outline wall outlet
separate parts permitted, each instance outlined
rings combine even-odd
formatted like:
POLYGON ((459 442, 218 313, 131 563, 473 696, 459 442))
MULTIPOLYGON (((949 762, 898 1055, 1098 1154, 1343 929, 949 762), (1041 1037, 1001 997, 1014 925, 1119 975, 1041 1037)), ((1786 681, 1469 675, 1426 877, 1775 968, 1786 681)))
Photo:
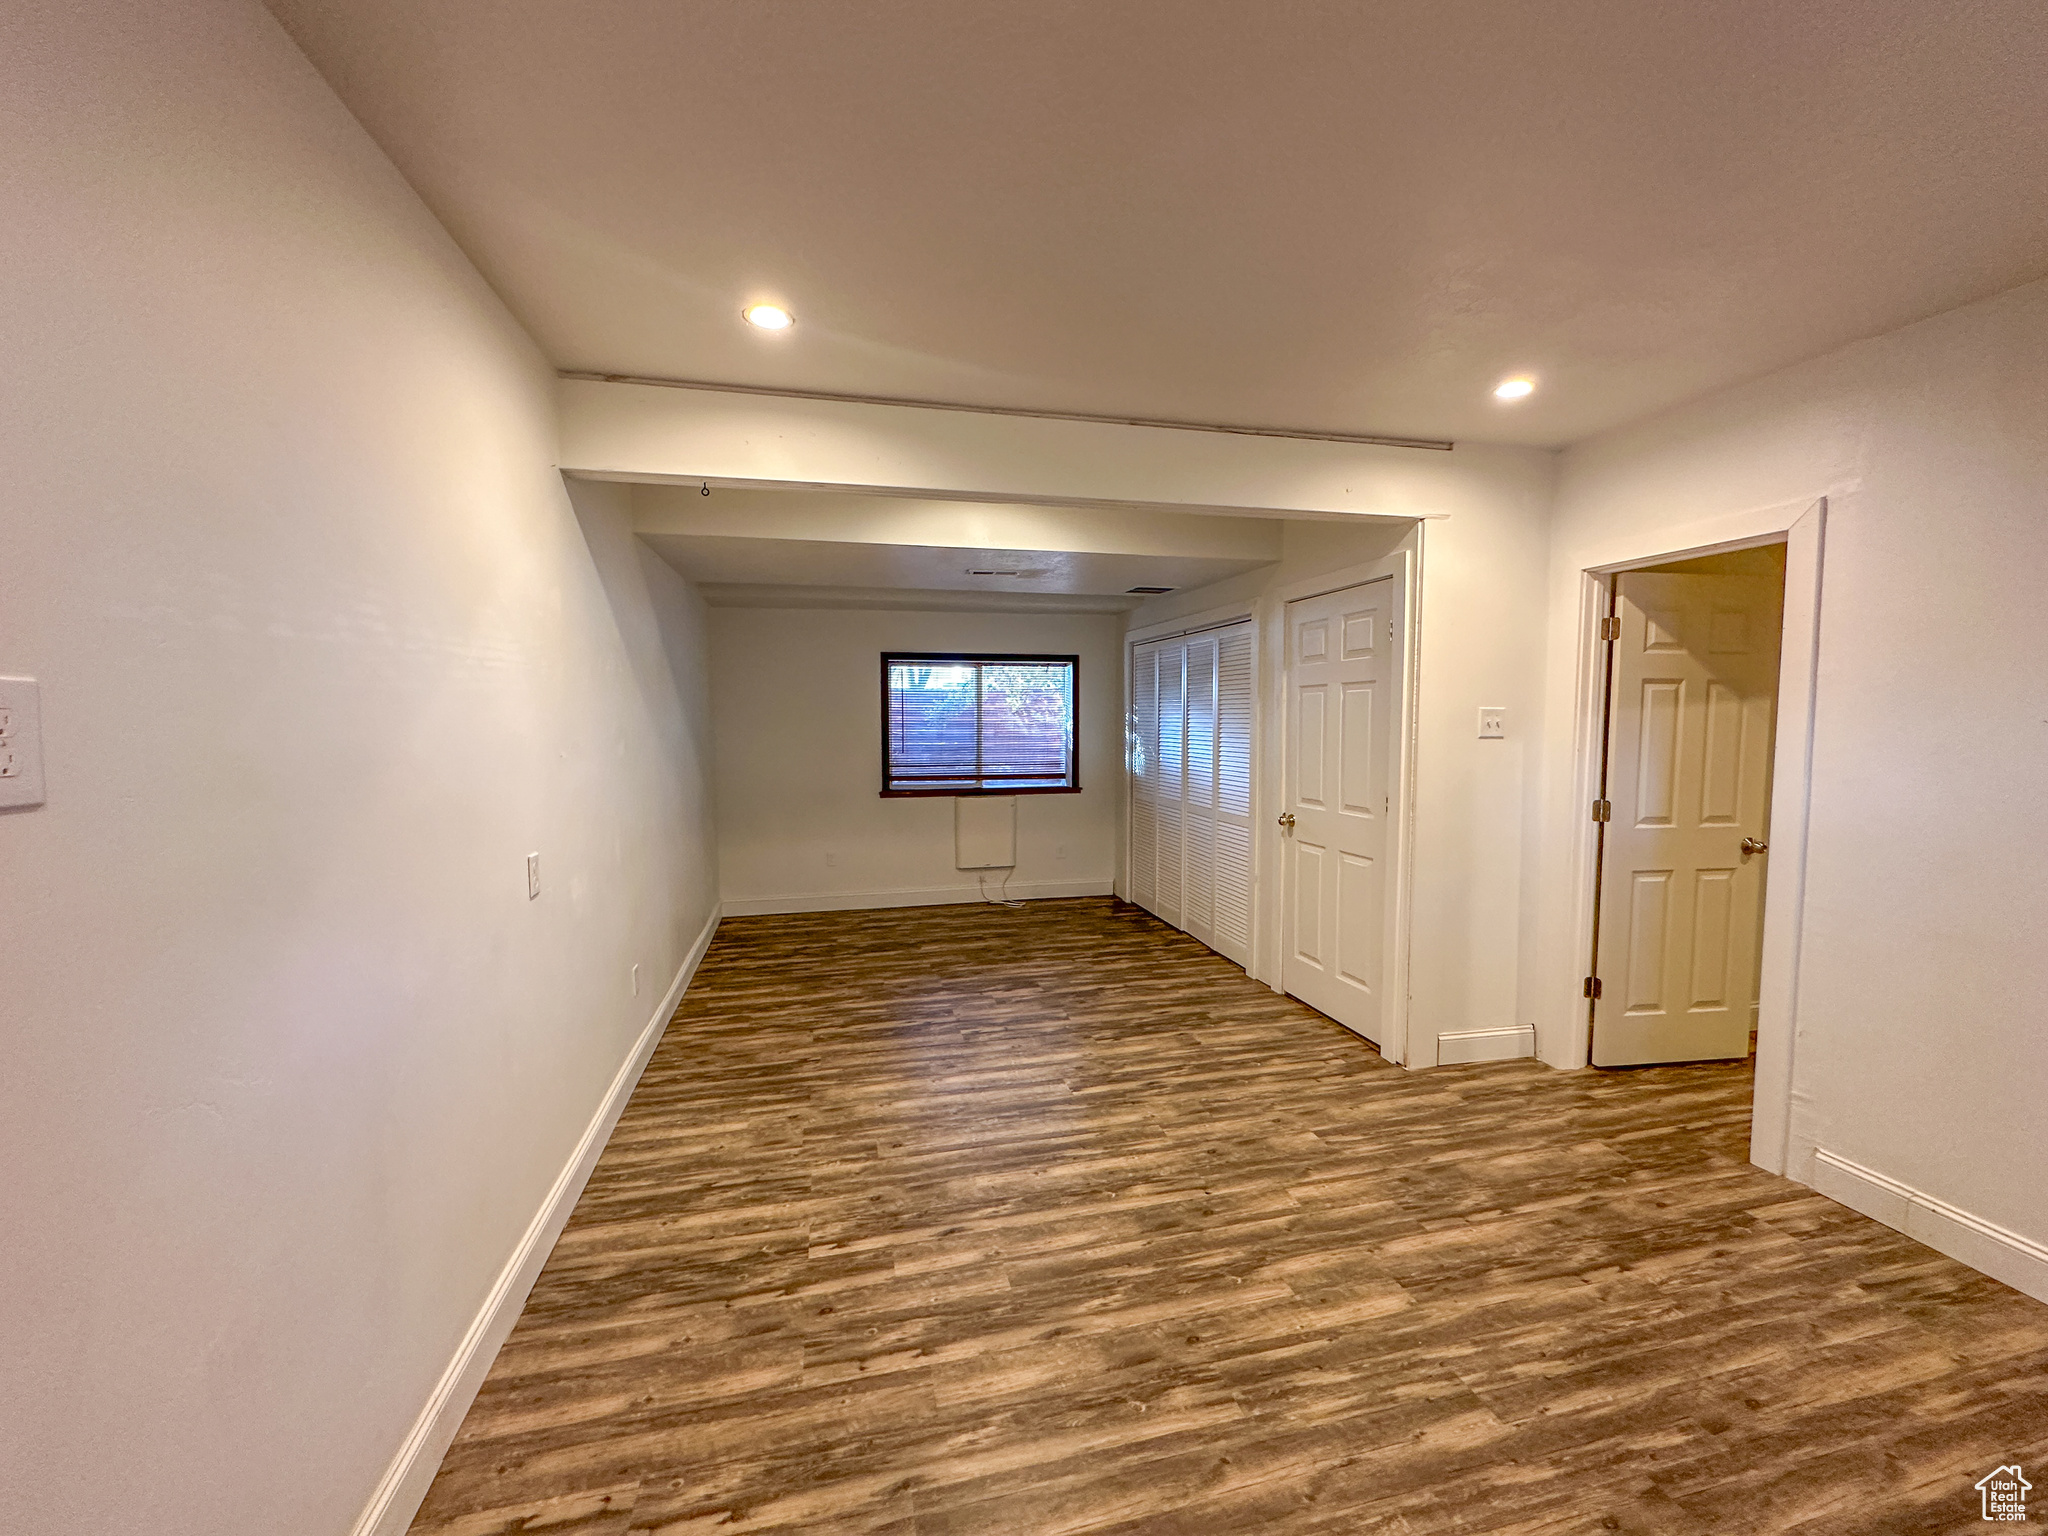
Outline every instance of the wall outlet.
POLYGON ((1503 739, 1506 733, 1505 728, 1506 708, 1498 706, 1482 706, 1479 710, 1479 726, 1478 735, 1480 739, 1503 739))
POLYGON ((45 801, 40 730, 39 691, 35 679, 0 677, 0 808, 23 808, 41 805, 45 801))
POLYGON ((539 854, 535 852, 529 854, 526 859, 527 879, 527 891, 529 900, 537 899, 540 892, 539 854))
POLYGON ((638 997, 640 993, 640 965, 634 964, 631 968, 631 989, 633 997, 638 997))
POLYGON ((829 852, 825 854, 825 863, 828 868, 836 868, 838 864, 838 856, 836 852, 829 852))
POLYGON ((1065 844, 1056 845, 1054 856, 1056 860, 1065 860, 1067 856, 1067 850, 1065 844))

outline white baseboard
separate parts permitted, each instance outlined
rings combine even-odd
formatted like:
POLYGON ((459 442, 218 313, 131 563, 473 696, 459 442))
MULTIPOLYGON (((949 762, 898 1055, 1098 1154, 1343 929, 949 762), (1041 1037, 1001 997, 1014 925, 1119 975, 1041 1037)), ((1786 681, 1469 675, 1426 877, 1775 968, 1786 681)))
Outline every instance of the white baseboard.
POLYGON ((1535 1032, 1533 1024, 1477 1030, 1442 1032, 1437 1035, 1437 1065, 1461 1064, 1535 1056, 1535 1032))
POLYGON ((1812 1188, 2038 1300, 2048 1301, 2048 1247, 1823 1149, 1814 1152, 1812 1188))
POLYGON ((635 1042, 567 1162, 491 1288, 448 1365, 352 1529, 351 1536, 404 1536, 424 1499, 442 1459, 507 1335, 515 1324, 540 1271, 584 1187, 603 1148, 716 931, 722 913, 715 908, 683 961, 665 998, 635 1042))
MULTIPOLYGON (((782 896, 727 899, 721 908, 726 916, 782 914, 974 903, 984 900, 984 891, 976 884, 932 888, 834 892, 782 896)), ((1006 895, 1012 900, 1114 895, 1114 880, 1104 878, 1092 880, 1009 882, 1006 895)), ((1002 883, 993 875, 987 882, 986 898, 996 898, 1002 883)))

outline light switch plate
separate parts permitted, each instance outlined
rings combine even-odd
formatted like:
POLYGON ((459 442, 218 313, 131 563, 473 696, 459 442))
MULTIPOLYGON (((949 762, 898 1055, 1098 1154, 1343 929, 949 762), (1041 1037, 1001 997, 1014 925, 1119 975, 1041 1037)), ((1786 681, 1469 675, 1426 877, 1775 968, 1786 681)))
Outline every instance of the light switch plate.
POLYGON ((25 808, 43 805, 45 798, 38 683, 32 678, 0 677, 0 809, 25 808))
POLYGON ((526 858, 528 895, 529 900, 537 899, 540 892, 539 854, 535 852, 529 854, 526 858))
POLYGON ((1506 708, 1499 706, 1482 706, 1479 710, 1479 728, 1478 735, 1480 739, 1503 739, 1505 735, 1505 722, 1506 708))

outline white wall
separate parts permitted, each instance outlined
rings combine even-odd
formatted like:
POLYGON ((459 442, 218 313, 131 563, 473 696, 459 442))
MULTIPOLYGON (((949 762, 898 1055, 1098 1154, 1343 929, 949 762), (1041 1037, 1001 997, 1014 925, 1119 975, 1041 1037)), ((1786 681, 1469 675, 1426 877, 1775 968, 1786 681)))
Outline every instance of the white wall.
MULTIPOLYGON (((1286 523, 1282 561, 1264 570, 1150 601, 1129 617, 1133 630, 1232 603, 1267 617, 1281 588, 1331 571, 1379 559, 1399 547, 1421 550, 1408 1061, 1430 1066, 1438 1034, 1513 1029, 1530 1021, 1518 1011, 1518 980, 1535 780, 1532 772, 1543 702, 1542 631, 1549 507, 1555 456, 1544 452, 1473 445, 1431 458, 1436 481, 1416 510, 1434 514, 1426 523, 1303 521, 1286 523), (1476 714, 1481 705, 1502 705, 1509 711, 1507 739, 1479 741, 1476 714)), ((1264 785, 1277 786, 1281 675, 1274 643, 1261 669, 1264 785)), ((1278 901, 1262 901, 1256 974, 1277 982, 1279 975, 1278 901)), ((1269 890, 1279 890, 1279 847, 1267 814, 1254 820, 1260 881, 1269 890)))
MULTIPOLYGON (((1569 451, 1564 460, 1552 560, 1539 961, 1527 974, 1547 1058, 1569 1062, 1583 1024, 1571 999, 1583 967, 1565 932, 1577 807, 1569 794, 1577 584, 1587 559, 1695 547, 1752 508, 1828 498, 1813 748, 1810 839, 1797 1012, 1792 1173, 1814 1175, 1812 1147, 2036 1243, 2048 1243, 2048 1100, 2048 949, 2038 937, 2048 922, 2048 627, 2041 624, 2048 522, 2048 283, 2037 283, 1833 354, 1569 451)), ((2047 1261, 2030 1288, 2048 1289, 2047 1261)))
POLYGON ((1034 897, 1110 892, 1120 838, 1122 684, 1118 616, 738 608, 712 610, 713 735, 716 745, 720 889, 728 911, 788 911, 978 898, 977 876, 954 868, 953 799, 880 797, 880 654, 885 650, 1078 654, 1080 793, 1017 796, 1018 847, 1010 894, 1034 897))
POLYGON ((551 376, 490 292, 266 13, 245 0, 69 0, 8 6, 0 26, 0 670, 42 680, 49 801, 0 820, 0 1507, 11 1530, 252 1536, 348 1530, 711 909, 699 608, 683 583, 633 542, 619 494, 595 487, 574 508, 555 469, 551 376), (527 901, 523 859, 541 853, 544 894, 527 901))

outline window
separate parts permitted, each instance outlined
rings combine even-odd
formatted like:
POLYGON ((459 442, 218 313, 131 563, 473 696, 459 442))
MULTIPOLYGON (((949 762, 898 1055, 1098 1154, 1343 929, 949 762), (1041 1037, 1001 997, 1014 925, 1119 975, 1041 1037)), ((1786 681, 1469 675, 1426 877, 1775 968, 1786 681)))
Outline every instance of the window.
POLYGON ((886 653, 882 654, 883 796, 1049 793, 1078 791, 1075 726, 1077 656, 886 653))

